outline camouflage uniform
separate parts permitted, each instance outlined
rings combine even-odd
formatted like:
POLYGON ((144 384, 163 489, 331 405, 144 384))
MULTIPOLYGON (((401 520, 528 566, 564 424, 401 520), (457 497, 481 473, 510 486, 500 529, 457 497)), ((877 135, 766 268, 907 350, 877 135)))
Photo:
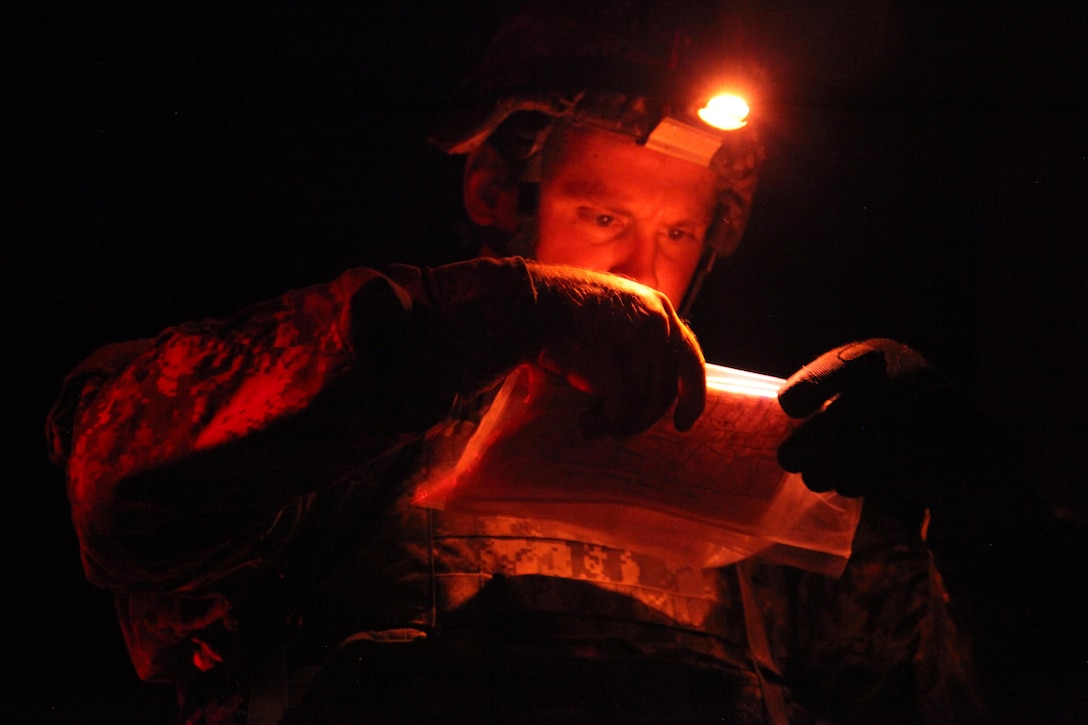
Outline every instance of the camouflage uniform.
POLYGON ((325 722, 358 721, 361 712, 380 722, 674 722, 943 721, 972 718, 978 712, 965 649, 946 608, 945 591, 916 529, 867 508, 847 571, 839 581, 754 561, 715 570, 695 570, 629 551, 546 537, 528 520, 433 512, 409 505, 414 484, 437 458, 464 444, 474 416, 446 420, 452 389, 420 384, 426 371, 377 366, 370 351, 393 343, 376 325, 411 324, 413 306, 426 305, 425 292, 408 272, 355 269, 326 285, 299 290, 221 321, 193 323, 166 330, 158 338, 103 348, 72 373, 49 421, 57 459, 68 465, 69 495, 88 580, 114 592, 125 641, 140 678, 174 682, 186 693, 183 717, 198 723, 249 721, 325 722))

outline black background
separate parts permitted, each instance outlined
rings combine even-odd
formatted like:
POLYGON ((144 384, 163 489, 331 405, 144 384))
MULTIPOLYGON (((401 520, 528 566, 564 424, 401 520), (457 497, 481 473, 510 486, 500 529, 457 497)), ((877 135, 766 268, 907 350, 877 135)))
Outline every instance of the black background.
MULTIPOLYGON (((19 720, 69 722, 162 721, 170 716, 170 693, 137 682, 126 659, 108 596, 84 583, 59 471, 48 464, 42 422, 66 370, 103 342, 151 335, 180 320, 225 315, 246 303, 331 277, 347 266, 395 261, 439 262, 459 255, 449 231, 459 212, 459 167, 421 142, 448 89, 476 55, 507 6, 497 1, 480 3, 372 2, 336 12, 277 2, 260 9, 37 7, 33 11, 5 10, 4 211, 4 351, 8 382, 3 555, 6 697, 19 720)), ((951 374, 1021 439, 1040 490, 1065 517, 1084 522, 1088 448, 1082 351, 1088 326, 1088 219, 1088 4, 927 3, 843 1, 740 3, 746 43, 774 78, 755 111, 765 122, 769 156, 746 241, 735 257, 718 263, 692 316, 711 361, 785 376, 830 346, 878 334, 910 343, 951 374)))

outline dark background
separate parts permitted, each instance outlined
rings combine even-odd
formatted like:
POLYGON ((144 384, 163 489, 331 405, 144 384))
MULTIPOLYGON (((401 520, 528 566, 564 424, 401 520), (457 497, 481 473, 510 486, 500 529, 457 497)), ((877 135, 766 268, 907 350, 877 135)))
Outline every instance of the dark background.
MULTIPOLYGON (((255 11, 225 6, 212 10, 72 7, 5 10, 4 195, 4 322, 9 418, 4 457, 4 702, 14 706, 15 721, 156 722, 170 717, 170 693, 135 681, 106 595, 83 582, 60 472, 49 465, 41 425, 65 372, 102 343, 150 335, 180 320, 224 315, 249 302, 332 277, 345 267, 389 261, 436 262, 458 256, 449 221, 458 218, 459 167, 422 144, 424 130, 507 8, 495 0, 481 3, 371 2, 349 11, 323 11, 280 2, 255 11)), ((733 258, 718 263, 692 316, 711 361, 785 376, 824 350, 848 340, 878 335, 909 342, 952 375, 1023 442, 1033 479, 1063 517, 1084 523, 1088 448, 1082 351, 1088 323, 1088 211, 1088 5, 1081 3, 928 3, 844 1, 739 3, 746 44, 774 77, 755 113, 765 121, 769 156, 745 244, 733 258)))

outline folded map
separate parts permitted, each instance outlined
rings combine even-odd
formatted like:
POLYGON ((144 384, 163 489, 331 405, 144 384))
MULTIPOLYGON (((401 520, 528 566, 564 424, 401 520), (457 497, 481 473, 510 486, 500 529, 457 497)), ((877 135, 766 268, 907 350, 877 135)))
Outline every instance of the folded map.
POLYGON ((786 473, 777 463, 776 449, 797 423, 783 413, 775 398, 782 379, 720 366, 707 365, 707 409, 689 432, 677 432, 668 415, 644 433, 625 440, 583 437, 578 420, 593 398, 569 387, 561 379, 532 366, 522 366, 508 377, 454 469, 420 484, 414 500, 419 505, 487 515, 517 516, 547 522, 550 535, 646 552, 703 566, 722 566, 751 556, 838 576, 848 557, 862 502, 830 493, 817 494, 807 489, 798 476, 786 473))

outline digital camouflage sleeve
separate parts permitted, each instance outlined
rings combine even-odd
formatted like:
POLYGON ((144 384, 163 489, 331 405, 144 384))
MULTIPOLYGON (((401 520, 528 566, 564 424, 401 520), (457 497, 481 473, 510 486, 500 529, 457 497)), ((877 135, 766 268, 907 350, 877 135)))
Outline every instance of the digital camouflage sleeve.
POLYGON ((229 617, 231 593, 257 578, 294 527, 301 495, 323 488, 346 472, 397 444, 407 434, 422 432, 446 413, 451 382, 425 369, 407 344, 429 304, 425 271, 399 266, 384 273, 364 268, 349 270, 330 283, 301 289, 247 308, 224 320, 206 320, 169 328, 155 338, 108 346, 94 353, 69 375, 47 424, 55 461, 67 469, 69 498, 86 576, 91 583, 117 593, 119 613, 137 672, 145 679, 167 679, 161 653, 211 622, 229 617), (410 388, 405 381, 428 381, 410 388))

